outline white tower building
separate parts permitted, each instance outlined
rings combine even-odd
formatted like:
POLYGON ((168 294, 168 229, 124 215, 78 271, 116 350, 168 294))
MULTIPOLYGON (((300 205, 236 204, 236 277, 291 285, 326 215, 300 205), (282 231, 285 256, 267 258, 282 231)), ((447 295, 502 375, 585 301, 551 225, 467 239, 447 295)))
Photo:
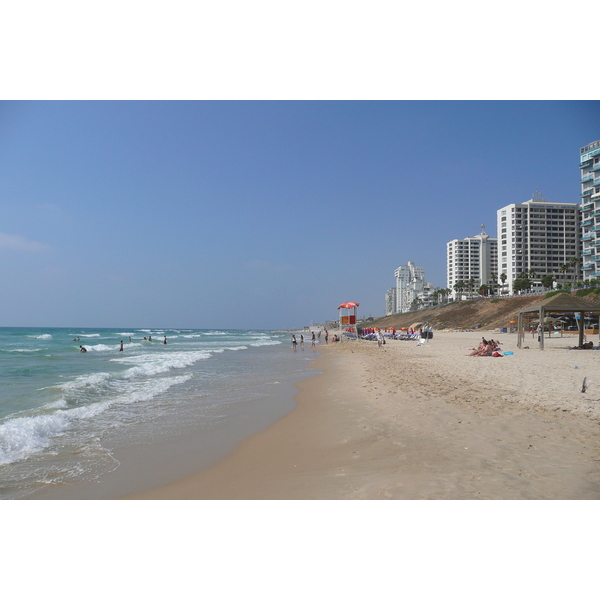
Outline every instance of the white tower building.
POLYGON ((587 281, 600 277, 600 163, 600 139, 580 149, 581 191, 582 204, 581 209, 581 267, 583 274, 583 279, 587 281))
POLYGON ((459 281, 463 281, 467 286, 469 281, 473 280, 473 291, 478 290, 481 285, 491 285, 497 282, 498 270, 498 239, 489 237, 485 232, 485 226, 482 225, 481 234, 461 240, 457 239, 447 242, 447 287, 451 290, 452 295, 455 300, 458 295, 453 286, 459 281))
POLYGON ((536 197, 522 204, 510 204, 497 211, 499 246, 499 265, 500 275, 505 272, 508 291, 512 293, 514 280, 525 271, 534 282, 534 288, 541 288, 541 278, 551 273, 559 283, 573 282, 578 276, 578 266, 572 264, 571 259, 579 259, 579 236, 580 216, 579 205, 575 203, 556 203, 544 201, 537 192, 536 197), (562 264, 569 266, 569 271, 561 272, 562 264))
POLYGON ((398 267, 395 271, 396 283, 396 312, 399 313, 411 311, 414 300, 419 299, 419 295, 423 293, 425 288, 425 274, 423 268, 415 265, 413 261, 409 261, 407 265, 398 267))

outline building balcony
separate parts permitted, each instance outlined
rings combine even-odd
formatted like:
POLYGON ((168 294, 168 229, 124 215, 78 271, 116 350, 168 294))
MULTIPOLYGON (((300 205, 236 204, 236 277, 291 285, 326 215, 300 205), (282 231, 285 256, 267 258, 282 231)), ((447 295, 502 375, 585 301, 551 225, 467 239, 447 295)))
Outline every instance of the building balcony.
POLYGON ((581 252, 581 255, 584 256, 590 255, 594 252, 590 249, 589 250, 585 250, 581 252))
POLYGON ((582 211, 580 212, 585 212, 590 210, 594 208, 594 203, 588 203, 588 204, 581 206, 580 210, 582 211))
POLYGON ((590 264, 586 264, 581 267, 581 269, 585 271, 590 270, 596 267, 595 266, 595 265, 590 264))
MULTIPOLYGON (((594 224, 594 220, 592 217, 581 222, 581 226, 584 227, 590 226, 594 224)), ((594 214, 590 215, 593 216, 593 215, 594 214)))
POLYGON ((595 171, 600 170, 600 162, 598 163, 591 168, 591 171, 595 171))
POLYGON ((591 234, 592 233, 588 233, 579 238, 582 241, 590 240, 595 238, 595 235, 591 234))
POLYGON ((590 195, 594 192, 594 188, 590 187, 589 187, 581 191, 580 197, 584 197, 585 196, 590 195))
POLYGON ((596 225, 591 228, 591 231, 600 231, 600 224, 596 225))
POLYGON ((593 180, 594 179, 594 175, 592 174, 587 174, 587 175, 583 177, 580 181, 580 183, 584 183, 587 181, 593 180))

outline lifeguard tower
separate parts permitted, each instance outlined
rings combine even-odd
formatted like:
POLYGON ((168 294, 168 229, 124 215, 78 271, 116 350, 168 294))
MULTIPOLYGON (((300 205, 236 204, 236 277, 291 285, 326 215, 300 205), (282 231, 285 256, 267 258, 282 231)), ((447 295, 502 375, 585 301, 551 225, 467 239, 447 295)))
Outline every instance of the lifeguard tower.
POLYGON ((358 340, 358 333, 356 323, 357 318, 356 315, 356 310, 359 305, 357 302, 345 302, 338 307, 339 313, 339 334, 340 342, 343 338, 342 334, 345 333, 350 337, 358 340))

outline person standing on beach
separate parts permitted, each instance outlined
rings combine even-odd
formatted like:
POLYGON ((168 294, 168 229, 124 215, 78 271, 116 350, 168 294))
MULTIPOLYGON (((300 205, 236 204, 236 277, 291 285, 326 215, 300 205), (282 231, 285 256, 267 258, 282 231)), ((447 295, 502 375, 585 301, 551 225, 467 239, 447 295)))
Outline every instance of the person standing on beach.
POLYGON ((311 347, 315 347, 316 338, 315 335, 314 330, 312 333, 311 343, 311 347))
POLYGON ((325 330, 325 341, 327 345, 328 343, 328 332, 329 331, 325 330))
POLYGON ((303 350, 304 347, 304 339, 303 334, 301 334, 300 339, 300 345, 303 350))
POLYGON ((297 342, 296 338, 294 334, 292 334, 292 346, 294 350, 295 350, 297 346, 297 342))

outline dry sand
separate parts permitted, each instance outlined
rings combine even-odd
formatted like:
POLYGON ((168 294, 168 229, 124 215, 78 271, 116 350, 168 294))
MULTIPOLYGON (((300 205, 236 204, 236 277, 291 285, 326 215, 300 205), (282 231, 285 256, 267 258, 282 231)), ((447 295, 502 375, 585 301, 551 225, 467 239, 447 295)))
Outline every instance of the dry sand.
POLYGON ((599 351, 568 350, 576 338, 548 339, 543 353, 529 334, 523 342, 531 348, 518 350, 515 334, 437 333, 424 347, 413 341, 390 341, 380 348, 373 342, 355 341, 318 347, 321 355, 312 367, 323 372, 299 384, 298 405, 289 415, 244 442, 230 455, 212 467, 175 483, 132 496, 139 499, 600 499, 600 400, 599 351), (465 356, 480 340, 482 334, 500 340, 503 349, 516 354, 499 358, 465 356), (581 393, 584 376, 590 388, 581 393))

